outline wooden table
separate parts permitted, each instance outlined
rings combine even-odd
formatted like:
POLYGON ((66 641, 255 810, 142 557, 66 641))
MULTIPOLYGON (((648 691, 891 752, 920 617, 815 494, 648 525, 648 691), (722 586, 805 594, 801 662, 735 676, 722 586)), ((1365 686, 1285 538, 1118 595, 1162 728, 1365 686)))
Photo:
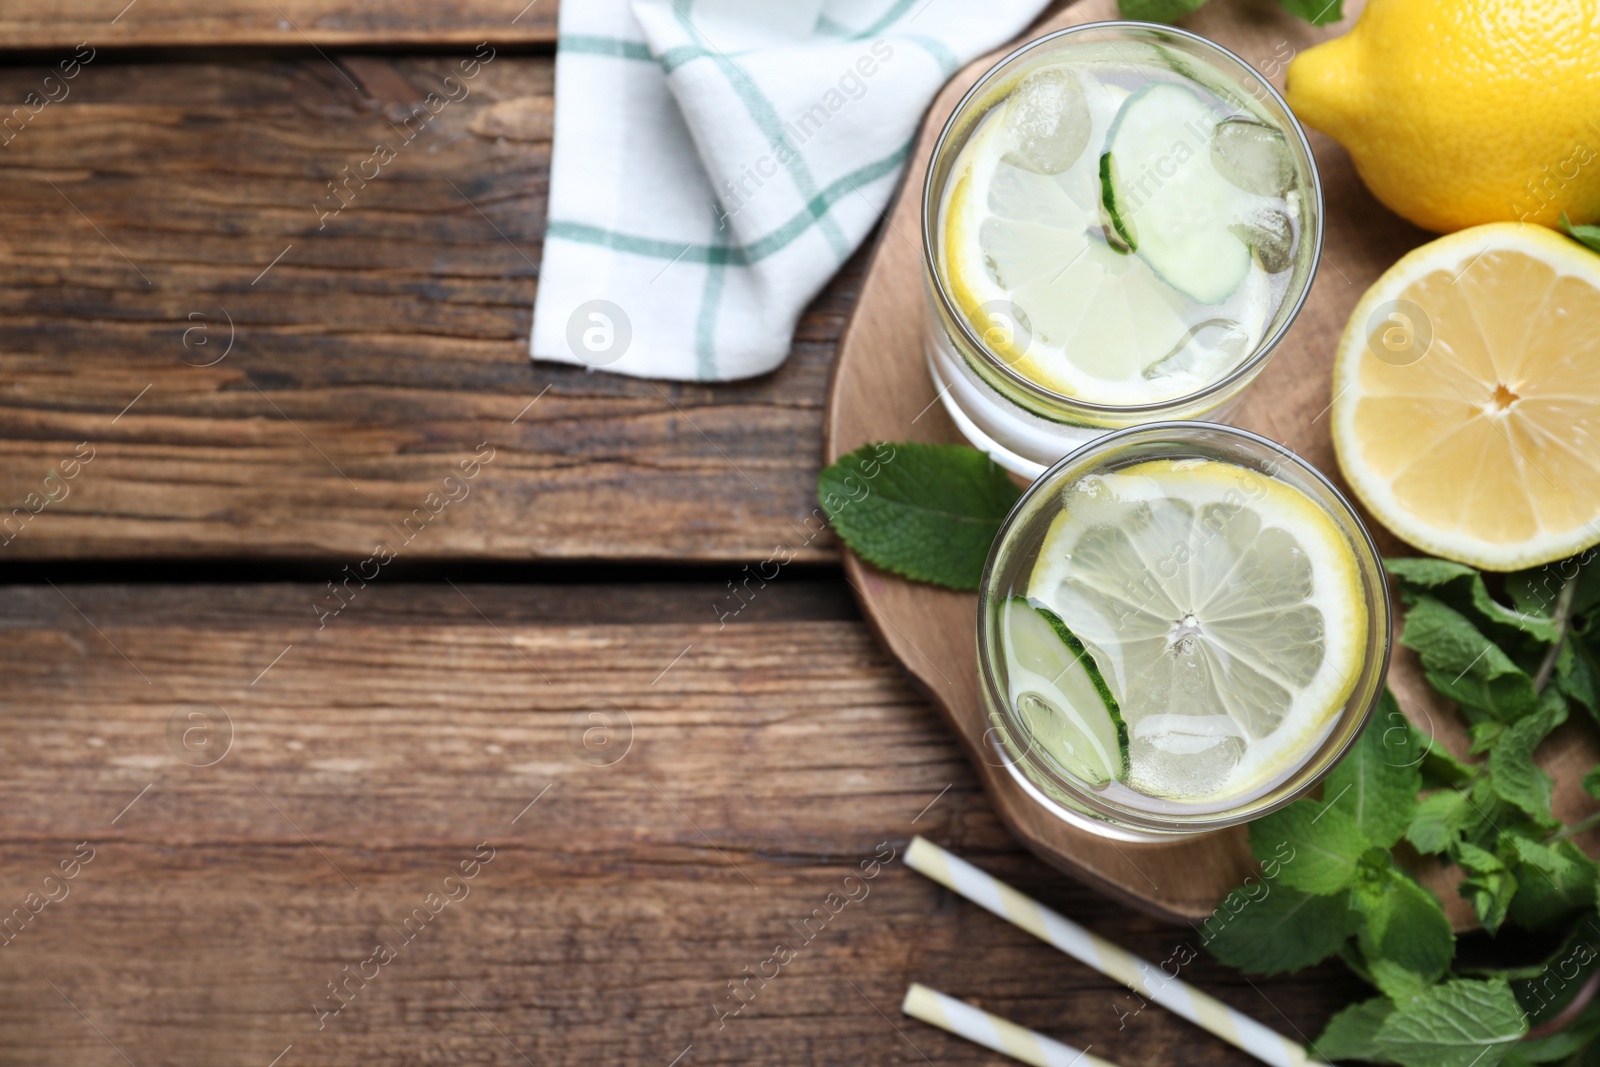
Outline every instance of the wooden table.
MULTIPOLYGON (((912 833, 925 833, 1152 961, 1196 937, 1124 909, 1042 866, 1008 839, 944 728, 859 621, 829 535, 808 538, 826 374, 861 275, 860 255, 805 314, 784 368, 762 379, 714 387, 644 382, 526 360, 548 176, 555 1, 336 5, 323 0, 135 0, 1 1, 2 100, 25 109, 0 151, 0 507, 4 712, 0 719, 0 915, 13 915, 0 958, 0 1064, 613 1064, 1002 1062, 899 1015, 905 985, 917 979, 1124 1064, 1244 1064, 1245 1057, 906 870, 897 858, 912 833), (326 187, 482 40, 496 50, 473 87, 319 230, 326 187), (475 455, 485 460, 466 498, 401 530, 446 475, 475 455), (731 585, 780 544, 796 558, 734 615, 731 585), (862 860, 892 852, 863 897, 806 925, 862 860), (80 55, 62 98, 35 108, 51 70, 80 55), (774 979, 744 983, 782 942, 798 950, 774 979), (62 493, 50 470, 90 453, 62 493), (377 541, 402 546, 371 578, 377 541), (64 862, 76 877, 44 882, 64 862)), ((1254 984, 1202 957, 1184 976, 1283 1031, 1311 1035, 1361 988, 1337 966, 1254 984)))

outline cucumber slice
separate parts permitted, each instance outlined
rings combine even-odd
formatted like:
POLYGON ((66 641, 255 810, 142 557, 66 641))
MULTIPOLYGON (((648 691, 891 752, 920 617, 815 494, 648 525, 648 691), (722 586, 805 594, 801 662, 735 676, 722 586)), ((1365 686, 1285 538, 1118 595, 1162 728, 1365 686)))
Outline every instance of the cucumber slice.
POLYGON ((1101 199, 1101 226, 1108 245, 1120 253, 1128 254, 1134 251, 1137 245, 1130 222, 1119 214, 1114 192, 1115 184, 1112 178, 1112 158, 1109 152, 1101 156, 1099 167, 1102 194, 1101 199))
POLYGON ((1213 164, 1210 143, 1220 119, 1193 90, 1171 83, 1156 83, 1139 90, 1123 105, 1108 136, 1109 151, 1101 159, 1102 197, 1116 232, 1169 284, 1203 304, 1219 304, 1237 289, 1248 273, 1252 259, 1248 245, 1228 229, 1248 216, 1255 198, 1221 176, 1213 164))
POLYGON ((1010 702, 1029 732, 1029 747, 1037 746, 1072 774, 1096 789, 1114 780, 1125 781, 1129 773, 1129 734, 1117 703, 1090 653, 1060 618, 1038 600, 1013 597, 1005 601, 1003 618, 1010 702))

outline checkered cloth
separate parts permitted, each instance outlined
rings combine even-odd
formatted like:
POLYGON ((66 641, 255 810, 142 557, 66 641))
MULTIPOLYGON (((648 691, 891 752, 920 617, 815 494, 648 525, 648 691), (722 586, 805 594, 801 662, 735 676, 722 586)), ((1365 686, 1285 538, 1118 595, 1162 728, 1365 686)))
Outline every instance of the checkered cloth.
POLYGON ((800 312, 879 221, 903 168, 927 104, 958 67, 1020 32, 1047 0, 572 0, 561 4, 548 222, 531 345, 532 356, 645 377, 694 380, 738 379, 767 372, 782 362, 800 312))

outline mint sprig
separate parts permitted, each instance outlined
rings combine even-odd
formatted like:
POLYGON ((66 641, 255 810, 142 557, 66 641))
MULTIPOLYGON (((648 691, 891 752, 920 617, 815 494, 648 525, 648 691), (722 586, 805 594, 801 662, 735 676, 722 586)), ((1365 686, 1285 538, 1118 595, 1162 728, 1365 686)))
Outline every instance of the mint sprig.
MULTIPOLYGON (((1417 654, 1430 685, 1455 702, 1473 740, 1469 758, 1456 758, 1406 721, 1393 695, 1387 694, 1348 755, 1324 781, 1321 799, 1305 798, 1252 824, 1251 843, 1263 873, 1229 895, 1203 929, 1217 958, 1253 973, 1282 973, 1338 956, 1380 994, 1336 1014, 1311 1049, 1322 1058, 1432 1067, 1600 1063, 1600 997, 1586 1008, 1566 1010, 1600 962, 1600 918, 1595 909, 1600 868, 1572 839, 1600 824, 1600 811, 1566 826, 1551 812, 1552 777, 1535 762, 1540 748, 1577 706, 1600 715, 1600 566, 1584 558, 1505 577, 1493 585, 1475 570, 1446 560, 1387 560, 1407 612, 1399 641, 1417 654), (1400 861, 1394 850, 1459 869, 1458 891, 1488 933, 1515 950, 1533 932, 1566 936, 1556 954, 1527 966, 1488 968, 1463 966, 1443 905, 1400 861), (1560 1032, 1527 1038, 1530 1026, 1564 1025, 1560 1032)), ((1588 793, 1600 800, 1600 767, 1583 778, 1588 793)))
POLYGON ((1592 250, 1600 253, 1600 226, 1577 224, 1572 223, 1564 211, 1560 217, 1560 224, 1563 230, 1570 236, 1592 250))
MULTIPOLYGON (((1119 13, 1125 19, 1166 23, 1172 23, 1204 6, 1207 0, 1119 0, 1119 13)), ((1290 13, 1317 26, 1327 25, 1342 19, 1342 0, 1279 0, 1280 5, 1290 13)))
POLYGON ((869 444, 846 455, 820 472, 817 498, 837 535, 857 554, 874 565, 909 578, 960 590, 977 589, 993 539, 1021 493, 1005 472, 985 454, 967 446, 899 442, 869 444))

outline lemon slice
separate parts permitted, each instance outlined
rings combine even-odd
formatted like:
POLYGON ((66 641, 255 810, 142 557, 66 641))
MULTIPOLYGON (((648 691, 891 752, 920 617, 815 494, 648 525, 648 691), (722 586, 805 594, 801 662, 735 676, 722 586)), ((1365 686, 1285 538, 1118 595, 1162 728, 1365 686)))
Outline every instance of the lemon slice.
POLYGON ((1267 475, 1228 463, 1199 459, 1151 461, 1113 473, 1087 476, 1068 490, 1029 580, 1028 593, 1066 620, 1102 670, 1130 734, 1130 786, 1148 795, 1191 801, 1246 793, 1292 769, 1324 736, 1352 691, 1363 666, 1368 620, 1361 574, 1349 541, 1329 513, 1302 492, 1267 475))
POLYGON ((1600 542, 1600 313, 1600 257, 1540 226, 1502 223, 1468 229, 1420 247, 1397 262, 1370 288, 1351 316, 1337 352, 1333 379, 1332 434, 1341 470, 1359 498, 1386 527, 1424 551, 1488 570, 1517 570, 1558 560, 1600 542))

